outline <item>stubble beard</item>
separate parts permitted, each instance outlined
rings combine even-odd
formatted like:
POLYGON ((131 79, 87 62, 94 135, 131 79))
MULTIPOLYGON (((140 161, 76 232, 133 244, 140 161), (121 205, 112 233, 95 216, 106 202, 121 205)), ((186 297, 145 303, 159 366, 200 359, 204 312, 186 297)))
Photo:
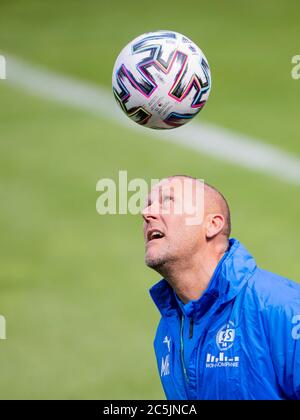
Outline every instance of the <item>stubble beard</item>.
POLYGON ((164 255, 150 256, 148 258, 147 253, 145 257, 145 262, 148 267, 154 270, 163 276, 166 276, 168 272, 170 265, 176 261, 176 258, 172 257, 172 255, 167 250, 162 254, 164 255))
POLYGON ((155 270, 156 271, 160 272, 161 268, 162 270, 167 261, 167 258, 163 257, 164 256, 158 257, 147 257, 147 255, 146 254, 145 261, 146 265, 150 268, 155 270))

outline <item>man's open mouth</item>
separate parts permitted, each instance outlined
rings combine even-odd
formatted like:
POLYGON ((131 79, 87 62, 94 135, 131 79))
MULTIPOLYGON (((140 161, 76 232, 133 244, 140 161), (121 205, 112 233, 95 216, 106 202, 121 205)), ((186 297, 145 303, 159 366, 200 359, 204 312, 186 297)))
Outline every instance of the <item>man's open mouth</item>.
POLYGON ((163 238, 165 236, 164 233, 157 229, 150 229, 147 233, 147 242, 148 242, 159 239, 163 238))

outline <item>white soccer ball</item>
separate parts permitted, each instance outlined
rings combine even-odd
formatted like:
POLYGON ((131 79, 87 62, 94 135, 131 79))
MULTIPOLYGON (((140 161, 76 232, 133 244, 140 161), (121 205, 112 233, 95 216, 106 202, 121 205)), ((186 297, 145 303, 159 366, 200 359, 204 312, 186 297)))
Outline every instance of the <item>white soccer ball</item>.
POLYGON ((118 56, 113 70, 112 81, 114 95, 118 103, 127 116, 137 123, 153 129, 169 129, 178 127, 188 122, 202 109, 208 98, 211 86, 211 77, 208 62, 201 49, 185 36, 179 33, 171 31, 158 31, 144 34, 136 38, 125 47, 118 56))

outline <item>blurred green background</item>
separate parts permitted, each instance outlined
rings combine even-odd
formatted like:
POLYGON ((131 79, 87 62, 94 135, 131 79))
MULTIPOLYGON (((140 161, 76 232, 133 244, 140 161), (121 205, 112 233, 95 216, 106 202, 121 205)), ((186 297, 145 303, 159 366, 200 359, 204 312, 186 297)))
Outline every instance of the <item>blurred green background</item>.
MULTIPOLYGON (((96 212, 96 182, 103 177, 117 179, 119 169, 128 170, 129 178, 158 178, 177 173, 185 173, 204 179, 218 187, 227 197, 232 209, 233 235, 241 240, 264 268, 300 281, 299 247, 300 243, 300 188, 287 183, 145 136, 100 117, 25 93, 0 80, 0 312, 7 320, 7 340, 0 341, 0 398, 23 398, 154 399, 163 398, 152 345, 159 314, 150 299, 147 289, 160 278, 143 265, 144 249, 140 216, 99 216, 96 212)), ((121 48, 137 35, 151 30, 168 29, 184 33, 204 50, 212 69, 213 87, 208 103, 198 118, 257 138, 300 156, 299 123, 300 82, 291 78, 291 57, 300 53, 299 36, 300 2, 295 0, 267 0, 189 1, 115 2, 87 1, 32 1, 0 0, 0 54, 11 54, 63 74, 110 88, 112 66, 121 48)))

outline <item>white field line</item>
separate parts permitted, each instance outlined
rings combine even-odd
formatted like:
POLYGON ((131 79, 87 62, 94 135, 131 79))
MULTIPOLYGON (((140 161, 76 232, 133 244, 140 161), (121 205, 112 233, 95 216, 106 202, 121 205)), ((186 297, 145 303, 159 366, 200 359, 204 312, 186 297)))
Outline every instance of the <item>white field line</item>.
POLYGON ((264 173, 293 184, 300 185, 300 158, 278 148, 253 139, 210 124, 195 121, 183 127, 171 130, 157 131, 141 127, 129 120, 118 107, 111 92, 106 89, 48 71, 24 62, 19 59, 7 55, 7 82, 34 94, 83 110, 95 113, 140 132, 141 138, 145 135, 150 135, 172 143, 176 143, 224 161, 259 172, 264 173))

